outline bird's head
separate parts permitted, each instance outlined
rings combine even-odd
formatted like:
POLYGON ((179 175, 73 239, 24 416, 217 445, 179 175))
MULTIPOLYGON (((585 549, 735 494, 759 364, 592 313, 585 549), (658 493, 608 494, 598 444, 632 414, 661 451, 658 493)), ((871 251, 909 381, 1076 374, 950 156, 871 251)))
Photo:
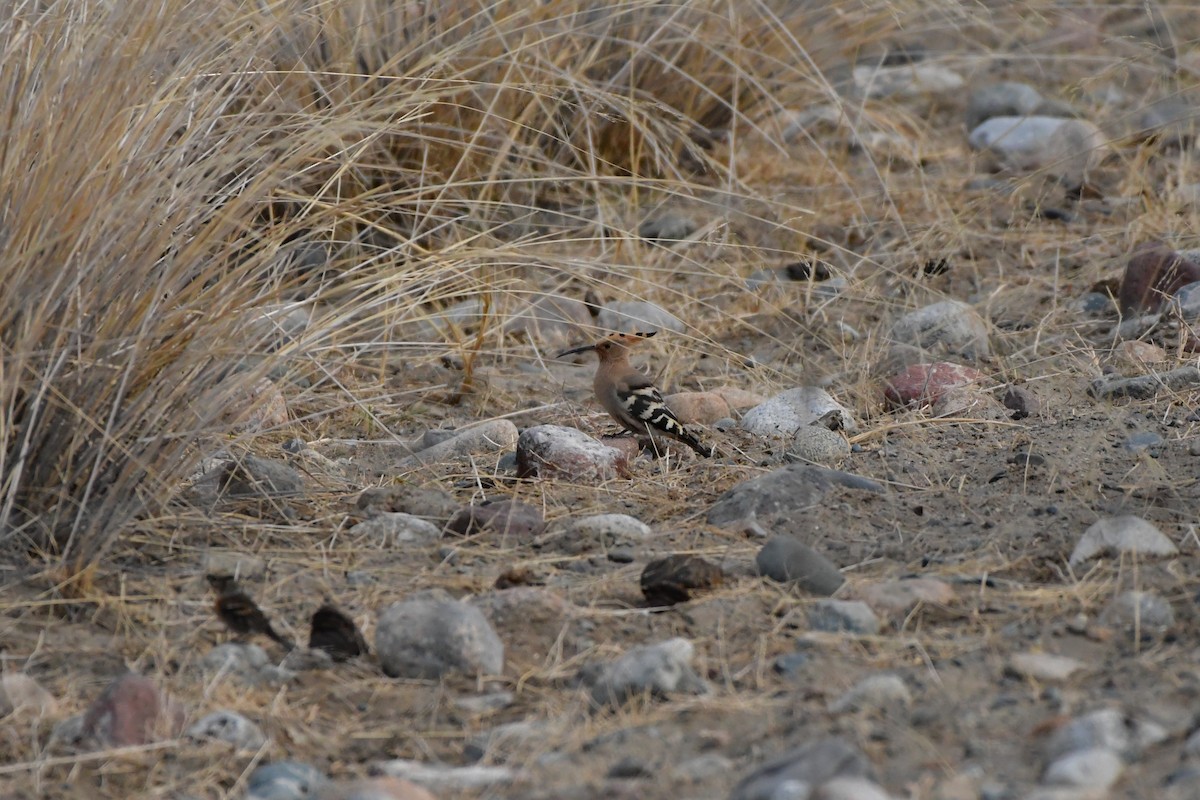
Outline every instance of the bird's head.
POLYGON ((557 358, 588 351, 595 351, 602 362, 623 357, 630 349, 646 339, 655 336, 658 331, 648 332, 614 333, 595 343, 568 349, 558 354, 557 358))

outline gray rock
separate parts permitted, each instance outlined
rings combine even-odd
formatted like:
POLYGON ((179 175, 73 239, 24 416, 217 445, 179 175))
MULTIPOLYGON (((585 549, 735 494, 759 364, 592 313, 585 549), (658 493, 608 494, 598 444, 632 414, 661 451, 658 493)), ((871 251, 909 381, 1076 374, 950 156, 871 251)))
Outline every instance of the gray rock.
POLYGON ((736 767, 732 760, 718 753, 705 753, 677 764, 671 769, 670 774, 673 779, 688 783, 702 783, 731 773, 736 767))
POLYGON ((525 478, 565 479, 574 482, 588 484, 611 480, 630 471, 627 453, 607 445, 575 428, 553 425, 540 425, 529 428, 522 432, 517 442, 516 457, 517 477, 525 478))
POLYGON ((833 466, 843 461, 850 455, 851 449, 849 443, 843 435, 818 425, 809 425, 798 429, 787 451, 788 458, 806 463, 833 466))
POLYGON ((378 547, 391 548, 406 544, 426 544, 439 540, 441 533, 441 528, 424 519, 404 512, 383 512, 350 528, 348 532, 351 536, 367 539, 378 547))
POLYGON ((1144 137, 1157 136, 1162 143, 1177 146, 1185 145, 1195 140, 1197 131, 1200 126, 1200 108, 1184 99, 1174 98, 1165 98, 1142 107, 1134 125, 1137 134, 1144 137))
POLYGON ((422 449, 408 457, 402 459, 395 465, 396 469, 405 470, 427 465, 444 463, 468 456, 495 453, 513 448, 517 444, 518 434, 516 426, 506 418, 486 421, 459 431, 453 437, 432 446, 422 449))
POLYGON ((504 665, 504 646, 480 609, 457 601, 429 599, 411 599, 394 604, 383 612, 376 625, 375 647, 383 671, 390 677, 436 679, 454 673, 499 675, 504 665))
POLYGON ((1102 747, 1096 747, 1067 753, 1050 763, 1043 776, 1043 783, 1050 785, 1109 789, 1120 777, 1125 766, 1120 755, 1112 750, 1102 747))
POLYGON ((641 544, 653 534, 651 528, 643 522, 632 516, 621 514, 598 514, 575 519, 567 522, 565 537, 569 540, 585 546, 575 552, 584 552, 595 548, 606 549, 622 545, 641 544))
POLYGON ((893 324, 890 337, 896 343, 909 345, 928 351, 957 354, 972 360, 989 355, 991 351, 989 338, 990 328, 987 322, 971 305, 955 300, 946 300, 926 306, 904 315, 893 324))
POLYGON ((1007 667, 1009 673, 1019 677, 1050 683, 1063 682, 1086 666, 1082 661, 1065 656, 1035 652, 1023 652, 1012 656, 1007 667))
POLYGON ((301 494, 304 489, 304 482, 301 474, 287 464, 276 460, 261 458, 247 454, 236 460, 227 462, 221 469, 218 482, 220 492, 226 497, 270 497, 293 496, 301 494))
POLYGON ((303 800, 317 794, 329 781, 324 774, 314 766, 302 762, 284 761, 259 766, 250 775, 247 781, 247 800, 303 800))
POLYGON ((605 668, 593 685, 591 693, 593 702, 598 706, 617 706, 632 698, 645 695, 661 699, 676 693, 705 694, 709 691, 707 684, 693 669, 691 663, 694 653, 694 646, 684 638, 675 638, 666 641, 634 648, 605 668))
POLYGON ((332 669, 335 662, 330 653, 324 650, 307 647, 296 647, 287 653, 280 665, 280 668, 292 672, 318 671, 332 669))
POLYGON ((607 304, 599 313, 595 324, 600 328, 620 332, 649 331, 666 330, 682 334, 687 328, 684 322, 661 306, 645 301, 615 301, 607 304))
POLYGON ((849 742, 839 738, 829 738, 810 743, 771 759, 752 771, 736 784, 730 795, 730 800, 779 800, 785 797, 807 798, 812 787, 821 785, 839 777, 870 778, 870 766, 865 756, 849 742))
POLYGON ((1122 445, 1124 449, 1130 452, 1145 452, 1156 453, 1160 452, 1165 443, 1164 438, 1156 432, 1149 431, 1135 433, 1126 438, 1122 445))
POLYGON ((362 515, 368 518, 385 513, 404 513, 418 517, 435 525, 440 529, 458 510, 460 505, 448 492, 436 487, 427 487, 409 484, 369 488, 360 493, 356 502, 356 509, 362 515))
POLYGON ((83 723, 84 714, 76 714, 57 722, 52 728, 47 747, 51 752, 68 752, 73 753, 78 752, 85 747, 83 723))
POLYGON ((1106 151, 1105 135, 1092 123, 1085 120, 1045 116, 1008 116, 988 119, 972 130, 968 138, 971 147, 988 153, 1007 169, 1017 172, 1044 170, 1073 184, 1080 184, 1086 179, 1087 173, 1099 163, 1106 151))
POLYGON ((224 672, 237 674, 243 676, 252 676, 268 665, 270 661, 267 652, 258 644, 227 642, 216 646, 207 652, 200 660, 201 669, 207 672, 224 672))
POLYGON ((990 118, 1007 116, 1016 117, 1033 115, 1043 103, 1043 98, 1038 90, 1027 84, 1016 82, 999 82, 978 87, 972 90, 968 98, 966 110, 966 122, 967 130, 973 130, 983 122, 990 118))
POLYGON ((877 674, 865 678, 830 704, 830 712, 837 714, 858 711, 873 711, 894 712, 908 709, 912 703, 912 696, 902 678, 893 674, 877 674))
POLYGON ((464 747, 464 755, 472 762, 478 762, 486 757, 493 762, 503 762, 549 749, 549 743, 557 734, 556 730, 543 721, 521 720, 498 725, 471 738, 464 747))
POLYGON ((1136 631, 1145 634, 1160 634, 1175 625, 1175 616, 1170 602, 1155 593, 1146 591, 1128 591, 1122 593, 1113 599, 1101 614, 1098 621, 1102 626, 1132 633, 1136 631))
POLYGON ((1069 563, 1073 568, 1088 560, 1107 554, 1137 554, 1138 558, 1171 556, 1179 553, 1176 545, 1151 523, 1132 514, 1100 519, 1089 527, 1078 542, 1069 559, 1069 563))
POLYGON ((853 69, 853 80, 855 87, 864 97, 877 99, 890 97, 905 98, 942 94, 961 88, 965 82, 960 74, 943 66, 932 63, 915 63, 898 66, 861 65, 853 69))
POLYGON ((800 512, 815 505, 835 486, 881 493, 884 487, 873 481, 853 474, 805 464, 791 464, 734 486, 719 497, 707 516, 709 524, 723 527, 756 519, 768 520, 774 517, 796 518, 800 512))
POLYGON ((746 412, 741 423, 742 429, 759 436, 776 437, 794 437, 800 429, 809 426, 829 412, 837 412, 844 430, 855 430, 857 426, 850 412, 836 401, 823 389, 816 387, 797 387, 776 395, 746 412))
POLYGON ((638 234, 642 239, 657 240, 683 240, 692 234, 698 227, 697 223, 691 218, 675 212, 668 211, 656 214, 645 219, 638 227, 638 234))
POLYGON ((220 710, 207 715, 189 727, 186 732, 187 737, 197 742, 214 741, 224 742, 241 751, 257 751, 266 744, 266 736, 258 725, 237 712, 230 710, 220 710))
POLYGON ((1094 397, 1104 399, 1128 398, 1133 399, 1151 399, 1161 392, 1188 390, 1200 387, 1200 368, 1193 366, 1187 366, 1164 372, 1160 372, 1132 378, 1101 378, 1094 381, 1087 392, 1094 397))
POLYGON ((790 536, 776 536, 769 540, 760 550, 756 557, 756 565, 760 574, 782 583, 792 583, 810 593, 825 596, 832 595, 844 582, 844 578, 837 567, 824 556, 809 546, 790 536))
POLYGON ((232 550, 215 548, 205 552, 202 568, 205 575, 226 576, 231 576, 239 580, 243 580, 262 577, 266 572, 266 561, 260 557, 232 550))
POLYGON ((880 629, 880 620, 868 604, 860 601, 826 599, 818 601, 808 610, 808 624, 813 630, 835 633, 846 632, 864 636, 877 634, 880 629))
POLYGON ((463 536, 470 536, 483 533, 495 534, 505 539, 514 539, 521 542, 531 541, 545 531, 545 522, 540 509, 517 500, 489 500, 462 509, 447 523, 446 532, 463 536))
MULTIPOLYGON (((1186 285, 1177 290, 1174 297, 1177 305, 1183 318, 1192 321, 1200 318, 1200 282, 1193 282, 1186 285)), ((1200 263, 1194 256, 1187 259, 1200 263)))
POLYGON ((1156 723, 1136 719, 1116 709, 1106 708, 1087 713, 1074 719, 1054 732, 1046 744, 1047 760, 1052 762, 1071 752, 1100 748, 1105 748, 1119 753, 1128 758, 1136 758, 1143 750, 1166 739, 1168 735, 1166 730, 1156 723))
POLYGON ((463 767, 427 763, 403 759, 395 759, 379 763, 376 768, 386 775, 409 781, 431 790, 448 791, 464 791, 484 789, 513 782, 521 776, 520 772, 508 767, 482 766, 478 765, 463 767))
POLYGON ((864 778, 854 777, 838 777, 821 785, 810 795, 809 800, 892 800, 891 795, 875 783, 864 778))

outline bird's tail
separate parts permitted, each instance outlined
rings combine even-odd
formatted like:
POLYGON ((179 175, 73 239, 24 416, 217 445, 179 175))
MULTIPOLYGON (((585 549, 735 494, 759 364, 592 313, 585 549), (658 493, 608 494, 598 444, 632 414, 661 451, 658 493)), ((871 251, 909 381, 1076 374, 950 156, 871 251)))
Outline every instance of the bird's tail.
POLYGON ((684 429, 679 437, 681 441, 692 449, 701 456, 706 458, 711 457, 715 454, 715 449, 706 445, 702 442, 691 432, 684 429))
POLYGON ((291 640, 275 631, 273 627, 268 622, 265 633, 268 637, 289 651, 295 650, 295 643, 291 640))

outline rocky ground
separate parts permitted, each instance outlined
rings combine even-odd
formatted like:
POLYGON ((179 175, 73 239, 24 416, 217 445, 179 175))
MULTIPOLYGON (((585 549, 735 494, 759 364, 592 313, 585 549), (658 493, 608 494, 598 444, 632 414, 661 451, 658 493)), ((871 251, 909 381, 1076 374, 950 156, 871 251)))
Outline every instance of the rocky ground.
MULTIPOLYGON (((736 800, 919 798, 1200 798, 1196 578, 1200 386, 1194 329, 1200 319, 1200 252, 1192 251, 1200 194, 1194 133, 1200 26, 1181 11, 1167 43, 1154 19, 1114 13, 1014 25, 1011 38, 927 53, 908 36, 830 76, 847 103, 794 108, 759 120, 782 149, 753 134, 719 145, 751 169, 747 181, 797 214, 709 197, 669 201, 631 225, 641 237, 600 282, 608 297, 559 286, 528 309, 504 309, 503 334, 481 354, 443 346, 380 367, 386 394, 346 398, 275 383, 254 454, 219 452, 181 493, 170 517, 143 521, 121 541, 97 578, 103 598, 62 607, 15 564, 5 564, 0 788, 4 797, 681 798, 736 800), (554 352, 615 328, 660 330, 635 357, 717 455, 706 460, 681 447, 654 459, 620 436, 590 397, 591 356, 555 361, 554 352), (213 614, 207 574, 234 574, 297 651, 263 638, 234 642, 213 614), (371 653, 341 661, 307 649, 310 616, 329 598, 362 629, 371 653)), ((468 302, 443 314, 470 333, 487 313, 468 302)))

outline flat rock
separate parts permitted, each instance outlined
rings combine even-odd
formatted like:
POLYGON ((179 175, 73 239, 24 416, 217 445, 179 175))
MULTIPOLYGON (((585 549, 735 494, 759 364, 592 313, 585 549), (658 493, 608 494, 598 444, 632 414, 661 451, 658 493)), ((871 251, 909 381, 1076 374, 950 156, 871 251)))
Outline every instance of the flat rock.
POLYGON ((634 648, 606 667, 592 686, 591 695, 596 706, 617 706, 632 698, 644 695, 661 699, 677 693, 704 694, 710 690, 707 684, 694 670, 691 664, 694 653, 694 646, 684 638, 674 638, 658 643, 634 648))
POLYGON ((553 425, 541 425, 525 429, 518 438, 516 454, 518 478, 563 479, 580 483, 597 483, 611 480, 629 473, 629 455, 624 451, 607 445, 575 428, 553 425))
POLYGON ((649 216, 640 223, 638 229, 638 234, 642 239, 676 241, 685 239, 698 229, 698 224, 689 216, 673 211, 664 211, 649 216))
POLYGON ((302 800, 315 796, 328 782, 327 777, 317 768, 306 763, 293 761, 283 761, 259 766, 250 775, 247 781, 247 800, 302 800))
POLYGON ((521 773, 509 767, 475 765, 463 767, 435 764, 403 759, 396 759, 377 763, 374 767, 385 774, 437 790, 456 791, 478 790, 510 783, 519 778, 521 773))
POLYGON ((1088 393, 1094 397, 1104 399, 1152 399, 1160 393, 1194 389, 1200 386, 1200 368, 1193 366, 1184 366, 1165 372, 1155 372, 1142 376, 1130 378, 1099 378, 1089 386, 1088 393))
POLYGON ((892 712, 904 710, 912 705, 912 696, 903 679, 893 674, 869 675, 830 704, 830 712, 837 714, 858 711, 877 711, 892 712))
POLYGON ((487 421, 456 432, 453 436, 429 447, 422 449, 399 461, 394 468, 400 470, 405 470, 423 466, 450 462, 467 456, 501 452, 512 449, 517 444, 518 434, 516 426, 507 419, 487 421))
POLYGON ((809 800, 892 800, 892 796, 877 784, 864 778, 856 777, 838 777, 819 786, 810 796, 809 800))
POLYGON ((971 360, 990 355, 990 327, 984 318, 969 304, 955 300, 947 300, 928 305, 908 313, 898 319, 892 326, 890 337, 893 342, 919 348, 925 351, 958 355, 971 360))
POLYGON ((1098 623, 1104 627, 1129 633, 1137 632, 1143 634, 1162 634, 1175 625, 1176 618, 1170 602, 1156 593, 1145 591, 1126 591, 1118 595, 1107 605, 1098 618, 1098 623))
POLYGON ((484 533, 500 535, 522 542, 529 542, 545 531, 545 522, 540 509, 516 500, 489 500, 460 510, 446 526, 446 532, 463 536, 471 536, 484 533))
POLYGON ((377 546, 391 548, 406 544, 434 542, 440 538, 441 532, 439 527, 420 517, 401 512, 383 512, 351 527, 348 532, 352 536, 367 539, 377 546))
POLYGON ((760 574, 782 583, 791 583, 811 593, 824 596, 832 595, 845 581, 839 569, 822 554, 792 536, 777 536, 770 539, 760 550, 756 557, 755 562, 760 574))
POLYGON ((952 586, 945 582, 934 578, 910 578, 865 585, 857 589, 858 596, 877 611, 890 616, 907 616, 919 603, 947 606, 956 602, 957 596, 952 586))
POLYGON ((266 574, 266 563, 263 558, 246 553, 228 549, 212 548, 205 553, 202 565, 203 575, 230 576, 240 580, 259 578, 266 574))
POLYGON ((1065 656, 1036 652, 1015 653, 1009 661, 1006 671, 1018 677, 1026 678, 1043 682, 1056 683, 1068 680, 1072 675, 1086 667, 1084 663, 1076 659, 1065 656))
POLYGON ((236 711, 228 710, 221 710, 206 715, 186 729, 186 737, 197 742, 218 741, 231 745, 239 751, 257 751, 266 744, 266 736, 259 726, 236 711))
POLYGON ((853 474, 806 464, 791 464, 734 486, 719 497, 707 515, 709 524, 723 527, 751 520, 785 516, 791 518, 818 503, 832 488, 839 487, 882 493, 884 488, 874 481, 853 474))
POLYGON ((870 778, 870 766, 866 757, 848 741, 838 738, 828 738, 815 741, 772 758, 750 772, 735 785, 730 795, 730 800, 778 800, 784 797, 807 798, 811 787, 822 785, 838 778, 870 778), (790 788, 797 789, 808 787, 803 793, 785 794, 790 788))
POLYGON ((1047 116, 1008 116, 990 118, 973 129, 967 138, 971 148, 988 153, 999 166, 1020 173, 1042 170, 1078 186, 1086 179, 1088 172, 1100 162, 1106 152, 1106 138, 1096 125, 1086 120, 1047 116))
POLYGON ((676 554, 648 563, 641 574, 639 584, 648 604, 652 606, 668 606, 688 601, 696 595, 720 587, 724 580, 724 574, 720 566, 695 555, 676 554))
POLYGON ((30 713, 39 717, 54 714, 57 704, 52 694, 42 687, 34 678, 19 672, 7 672, 0 676, 0 718, 16 713, 30 713))
POLYGON ((1153 524, 1132 514, 1100 519, 1088 528, 1076 545, 1069 559, 1069 563, 1073 568, 1091 559, 1108 554, 1136 554, 1139 558, 1172 556, 1178 554, 1177 546, 1153 524))
POLYGON ((673 314, 656 304, 645 301, 618 301, 606 304, 601 310, 596 320, 596 327, 616 332, 645 332, 663 330, 681 333, 687 329, 685 323, 673 314))
POLYGON ((1043 783, 1053 785, 1107 789, 1118 781, 1124 769, 1124 762, 1119 754, 1108 748, 1097 747, 1069 752, 1050 763, 1043 776, 1043 783))
POLYGON ((960 88, 966 83, 960 74, 941 65, 930 63, 915 63, 899 66, 861 65, 853 68, 852 76, 855 87, 864 96, 870 98, 907 98, 943 94, 960 88))
POLYGON ((880 620, 868 604, 860 601, 825 599, 816 602, 809 608, 807 617, 810 628, 817 631, 833 633, 849 633, 866 636, 878 634, 881 626, 880 620))
POLYGON ((424 788, 412 782, 391 776, 383 776, 363 779, 328 782, 320 787, 314 796, 314 800, 436 800, 435 796, 424 788))
POLYGON ((741 422, 741 428, 756 435, 771 437, 793 437, 799 429, 810 425, 830 412, 837 413, 843 430, 853 431, 858 427, 850 412, 834 400, 828 392, 818 387, 797 387, 776 395, 746 412, 741 422))
POLYGON ((715 392, 695 391, 670 393, 663 398, 666 404, 683 425, 708 425, 731 415, 731 408, 723 396, 715 392))
POLYGON ((123 747, 147 744, 176 736, 182 730, 186 711, 156 685, 150 678, 134 673, 127 673, 113 681, 91 705, 83 716, 81 734, 83 740, 110 747, 123 747))
POLYGON ((951 391, 978 384, 986 380, 986 376, 973 368, 948 362, 939 362, 932 364, 915 364, 888 378, 884 381, 883 394, 889 409, 899 409, 909 406, 935 404, 951 391))
POLYGON ((1043 97, 1037 89, 1025 83, 1013 82, 999 82, 975 87, 968 96, 966 111, 966 130, 973 130, 986 120, 995 117, 1017 117, 1033 115, 1043 103, 1043 97))
POLYGON ((376 626, 375 647, 383 671, 390 677, 437 679, 453 673, 497 675, 502 671, 504 663, 504 645, 482 612, 473 606, 453 600, 411 599, 393 604, 382 613, 376 626))
POLYGON ((361 516, 368 518, 385 513, 403 513, 418 517, 435 525, 440 529, 459 509, 459 503, 452 495, 438 487, 407 484, 368 488, 360 493, 355 503, 356 509, 361 516))
POLYGON ((259 457, 247 454, 236 460, 228 461, 221 469, 218 480, 220 492, 227 498, 295 496, 301 494, 305 488, 303 479, 299 472, 284 462, 259 457))
POLYGON ((1125 756, 1134 758, 1144 750, 1166 739, 1169 733, 1159 725, 1132 717, 1115 708, 1103 708, 1076 717, 1054 732, 1045 745, 1047 760, 1052 762, 1071 752, 1100 748, 1109 749, 1125 756))

